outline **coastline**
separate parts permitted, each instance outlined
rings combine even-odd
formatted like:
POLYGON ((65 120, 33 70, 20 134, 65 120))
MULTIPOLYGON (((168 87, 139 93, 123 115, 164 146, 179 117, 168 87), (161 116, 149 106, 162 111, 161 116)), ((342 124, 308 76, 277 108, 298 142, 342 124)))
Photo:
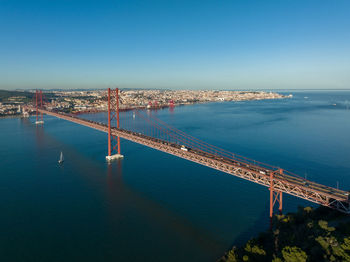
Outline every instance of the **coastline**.
MULTIPOLYGON (((229 102, 233 102, 254 101, 268 100, 285 99, 290 98, 293 96, 291 95, 283 95, 276 93, 272 93, 280 95, 278 97, 254 98, 238 99, 234 100, 212 101, 202 101, 194 102, 180 103, 176 103, 172 105, 166 105, 150 106, 152 107, 146 106, 125 107, 127 108, 119 107, 120 112, 124 112, 134 110, 158 110, 168 108, 174 108, 179 106, 183 106, 199 104, 220 103, 229 102)), ((75 115, 100 113, 107 112, 107 110, 104 110, 92 109, 90 110, 84 110, 72 112, 71 114, 75 115)), ((0 119, 7 118, 26 118, 20 114, 17 114, 13 115, 0 115, 0 119)), ((30 114, 30 116, 34 115, 36 114, 30 114)))
POLYGON ((0 116, 0 119, 15 118, 29 118, 27 117, 23 117, 23 115, 21 114, 18 114, 14 115, 8 115, 0 116))

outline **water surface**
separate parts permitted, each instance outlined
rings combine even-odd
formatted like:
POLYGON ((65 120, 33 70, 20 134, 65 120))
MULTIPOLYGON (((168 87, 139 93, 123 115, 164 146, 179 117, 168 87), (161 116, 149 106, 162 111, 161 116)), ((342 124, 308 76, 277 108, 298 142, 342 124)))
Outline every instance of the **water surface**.
MULTIPOLYGON (((46 115, 44 127, 35 126, 34 119, 0 119, 0 235, 0 261, 158 261, 214 261, 234 244, 241 243, 268 227, 269 192, 266 188, 173 156, 123 140, 121 146, 125 158, 110 165, 106 164, 107 134, 46 115), (62 166, 56 164, 62 150, 66 160, 62 166)), ((172 111, 168 109, 151 112, 166 122, 194 136, 239 154, 284 168, 326 185, 335 186, 338 180, 341 189, 350 189, 350 102, 350 91, 325 91, 311 92, 293 92, 292 99, 201 104, 177 107, 172 111)), ((294 211, 298 205, 309 205, 309 203, 294 197, 284 196, 284 211, 294 211)), ((82 115, 93 120, 105 121, 106 114, 82 115)), ((127 112, 121 114, 122 120, 131 119, 131 114, 127 112)))

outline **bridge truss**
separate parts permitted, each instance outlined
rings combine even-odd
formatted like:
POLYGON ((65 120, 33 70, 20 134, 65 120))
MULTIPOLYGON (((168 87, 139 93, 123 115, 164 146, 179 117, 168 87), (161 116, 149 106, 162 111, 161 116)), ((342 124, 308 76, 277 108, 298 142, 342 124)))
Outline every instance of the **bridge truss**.
POLYGON ((265 186, 270 190, 270 217, 273 217, 274 207, 277 203, 279 211, 282 212, 282 203, 283 193, 295 196, 309 201, 318 204, 332 208, 344 213, 350 214, 350 209, 349 192, 323 185, 303 178, 291 172, 241 156, 203 141, 187 134, 169 125, 152 114, 141 110, 133 112, 132 118, 123 119, 124 123, 121 124, 121 120, 119 116, 119 89, 112 90, 108 89, 108 96, 107 100, 108 106, 108 119, 107 123, 93 121, 76 117, 75 115, 64 113, 46 109, 42 102, 38 104, 38 98, 36 101, 36 111, 37 113, 50 115, 85 126, 99 130, 108 134, 108 156, 112 156, 115 151, 120 157, 120 138, 128 140, 175 156, 209 167, 240 178, 265 186), (138 118, 137 122, 133 119, 138 118), (116 121, 116 125, 112 124, 116 121))

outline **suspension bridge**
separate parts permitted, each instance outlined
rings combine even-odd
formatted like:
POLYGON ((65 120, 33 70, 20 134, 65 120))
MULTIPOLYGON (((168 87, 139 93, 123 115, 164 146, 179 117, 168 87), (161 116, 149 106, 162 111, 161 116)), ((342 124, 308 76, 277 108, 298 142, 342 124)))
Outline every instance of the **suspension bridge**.
POLYGON ((142 111, 134 110, 133 117, 141 120, 142 126, 137 127, 130 125, 120 126, 119 107, 120 98, 118 89, 112 90, 108 88, 108 96, 107 100, 108 110, 108 119, 107 123, 98 122, 80 118, 74 115, 47 109, 44 104, 42 91, 36 91, 34 106, 30 108, 36 111, 36 124, 43 124, 43 114, 49 115, 104 132, 108 134, 108 153, 106 158, 109 162, 115 159, 122 158, 120 143, 121 138, 179 157, 240 178, 259 184, 268 188, 270 192, 269 196, 270 206, 269 216, 273 216, 274 210, 278 208, 279 212, 282 212, 283 202, 283 193, 284 193, 349 214, 350 212, 350 203, 349 192, 317 183, 306 179, 286 170, 250 159, 236 154, 210 144, 187 134, 169 125, 153 115, 145 115, 142 111))

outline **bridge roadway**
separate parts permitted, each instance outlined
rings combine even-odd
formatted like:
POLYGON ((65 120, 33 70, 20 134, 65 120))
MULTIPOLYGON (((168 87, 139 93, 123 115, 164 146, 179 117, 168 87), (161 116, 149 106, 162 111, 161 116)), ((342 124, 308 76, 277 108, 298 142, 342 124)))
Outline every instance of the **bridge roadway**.
MULTIPOLYGON (((271 179, 270 175, 273 171, 273 177, 272 182, 274 191, 279 191, 313 202, 325 206, 333 208, 345 213, 350 213, 350 209, 349 192, 326 186, 307 180, 297 176, 289 175, 284 171, 280 173, 279 169, 275 170, 245 162, 212 154, 196 149, 188 148, 188 151, 181 150, 181 145, 170 143, 167 141, 155 138, 131 131, 122 129, 112 128, 112 134, 128 140, 134 142, 177 156, 220 171, 260 184, 267 187, 271 187, 271 179)), ((43 109, 38 109, 39 112, 56 117, 98 130, 104 132, 108 133, 108 126, 105 124, 83 119, 67 114, 55 112, 43 109)))

